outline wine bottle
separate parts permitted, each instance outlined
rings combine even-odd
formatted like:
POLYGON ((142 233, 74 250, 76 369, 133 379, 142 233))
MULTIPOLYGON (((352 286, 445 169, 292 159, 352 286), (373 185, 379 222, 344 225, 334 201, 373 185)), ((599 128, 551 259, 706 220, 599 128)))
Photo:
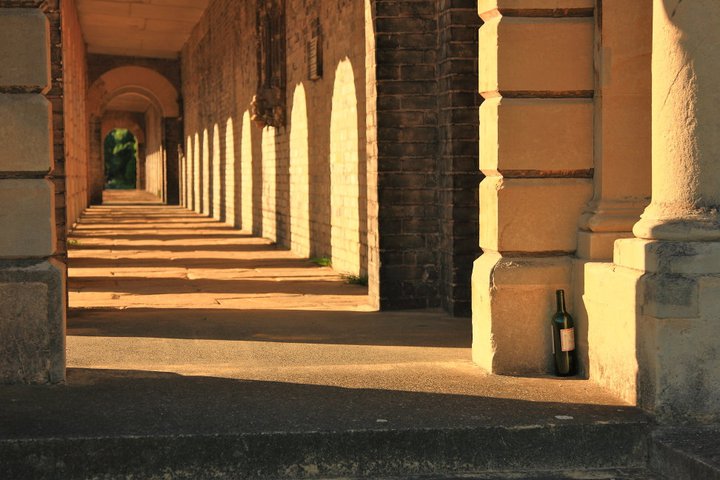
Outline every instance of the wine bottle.
POLYGON ((557 376, 570 376, 576 374, 576 362, 574 322, 571 316, 566 310, 564 292, 563 290, 557 290, 556 295, 557 311, 552 318, 551 324, 552 328, 553 354, 554 358, 555 370, 557 376))

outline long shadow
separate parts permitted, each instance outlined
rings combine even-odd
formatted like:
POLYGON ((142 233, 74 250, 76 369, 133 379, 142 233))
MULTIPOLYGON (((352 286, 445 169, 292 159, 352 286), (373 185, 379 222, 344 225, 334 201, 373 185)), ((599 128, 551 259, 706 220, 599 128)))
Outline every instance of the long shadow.
MULTIPOLYGON (((69 268, 100 268, 108 270, 114 268, 187 268, 210 269, 245 269, 276 268, 280 269, 291 268, 298 268, 317 269, 317 266, 306 259, 277 259, 273 258, 265 259, 230 260, 222 258, 198 258, 157 259, 125 258, 114 259, 92 258, 70 258, 69 263, 69 268)), ((70 278, 70 285, 73 285, 73 278, 70 278)))
POLYGON ((146 251, 150 252, 154 251, 187 252, 201 251, 212 252, 248 252, 275 251, 274 247, 266 245, 210 245, 212 244, 187 246, 181 245, 135 244, 131 245, 89 245, 83 244, 80 246, 72 247, 74 251, 78 252, 88 250, 136 251, 146 251))
MULTIPOLYGON (((559 428, 554 416, 560 414, 572 416, 577 426, 604 423, 646 425, 648 418, 635 408, 616 405, 595 405, 496 398, 486 395, 413 392, 370 388, 351 388, 270 381, 257 381, 181 375, 163 372, 72 368, 68 370, 68 383, 61 387, 40 389, 30 386, 5 386, 0 393, 0 439, 34 438, 97 438, 107 436, 175 436, 185 434, 240 434, 278 432, 324 432, 353 431, 363 433, 406 430, 451 429, 469 430, 462 439, 472 441, 472 428, 503 427, 490 438, 497 440, 510 433, 512 426, 531 425, 536 428, 540 425, 559 428), (388 422, 379 425, 378 418, 388 422)), ((576 449, 590 456, 598 454, 586 452, 609 447, 614 453, 618 443, 629 440, 611 435, 596 444, 598 434, 588 430, 592 443, 578 445, 576 449)), ((492 457, 500 458, 504 455, 521 458, 529 453, 501 440, 493 445, 492 457)), ((441 436, 437 444, 427 445, 421 450, 430 466, 435 448, 457 450, 457 445, 442 446, 447 439, 441 436)), ((394 445, 389 437, 387 448, 419 448, 423 443, 403 446, 394 445)), ((121 455, 122 461, 141 465, 143 460, 121 455)))
POLYGON ((420 347, 469 348, 471 344, 471 320, 460 320, 435 312, 415 312, 411 314, 400 312, 321 311, 313 310, 205 308, 176 309, 160 308, 127 308, 123 309, 100 308, 96 309, 71 309, 68 313, 68 335, 112 337, 138 337, 320 344, 337 345, 362 345, 420 347))
POLYGON ((162 294, 179 294, 199 292, 218 294, 259 295, 274 294, 329 295, 357 296, 366 295, 366 289, 361 287, 354 288, 341 282, 333 281, 304 280, 300 281, 289 278, 284 278, 280 281, 272 280, 258 280, 250 278, 239 278, 226 280, 216 279, 191 279, 172 277, 120 277, 112 276, 94 277, 74 277, 69 283, 69 291, 79 290, 83 292, 103 292, 126 293, 140 296, 162 294))
POLYGON ((120 235, 111 233, 88 233, 74 232, 72 237, 77 238, 100 238, 132 240, 182 240, 205 239, 236 239, 247 238, 250 236, 242 233, 222 234, 211 234, 200 232, 188 232, 181 235, 171 234, 155 234, 139 233, 135 235, 129 234, 124 234, 120 235))
MULTIPOLYGON (((99 225, 92 227, 75 228, 75 231, 84 232, 107 231, 132 232, 136 231, 159 230, 185 230, 196 227, 191 227, 186 223, 181 223, 175 224, 168 222, 163 222, 159 225, 155 221, 151 225, 131 224, 128 226, 121 224, 109 225, 103 226, 99 225)), ((214 232, 238 232, 232 227, 208 223, 198 223, 203 230, 214 232)), ((244 234, 240 234, 249 238, 252 235, 244 234)))

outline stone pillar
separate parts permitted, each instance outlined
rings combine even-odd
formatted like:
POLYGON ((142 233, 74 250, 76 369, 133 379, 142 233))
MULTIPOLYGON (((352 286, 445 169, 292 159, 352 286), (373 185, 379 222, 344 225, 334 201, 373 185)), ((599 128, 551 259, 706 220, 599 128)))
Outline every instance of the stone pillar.
MULTIPOLYGON (((589 363, 588 311, 612 303, 601 279, 586 276, 588 262, 612 262, 614 242, 619 238, 632 238, 632 228, 650 199, 651 161, 651 102, 652 0, 596 0, 595 50, 594 147, 594 195, 579 222, 577 259, 573 260, 573 312, 576 322, 576 344, 582 372, 596 377, 607 372, 597 370, 589 363)), ((609 315, 595 315, 604 328, 595 333, 624 329, 613 323, 621 317, 609 315)), ((607 347, 624 343, 629 348, 635 349, 629 340, 618 342, 611 337, 595 336, 594 345, 607 342, 607 347)), ((608 370, 616 372, 626 369, 629 363, 623 362, 608 370)), ((606 348, 609 359, 616 355, 606 348)), ((624 380, 617 385, 628 384, 624 380)))
POLYGON ((651 83, 650 62, 652 47, 652 0, 605 0, 596 2, 602 13, 596 16, 594 127, 594 196, 581 219, 578 243, 578 257, 595 261, 612 259, 614 240, 632 237, 632 228, 647 204, 650 196, 651 126, 650 113, 650 93, 651 83))
POLYGON ((480 0, 477 5, 484 24, 479 31, 479 86, 485 100, 480 109, 480 169, 486 177, 480 184, 480 246, 484 253, 474 264, 472 283, 473 341, 473 361, 492 372, 520 374, 548 372, 552 367, 549 319, 554 309, 554 289, 570 290, 572 257, 577 247, 577 222, 592 193, 593 65, 593 0, 559 0, 544 8, 532 0, 480 0))
POLYGON ((715 48, 720 40, 720 32, 713 23, 720 15, 720 3, 713 0, 682 2, 675 0, 653 0, 652 115, 652 201, 632 230, 637 238, 616 241, 613 268, 595 267, 594 276, 604 279, 606 289, 617 292, 603 313, 625 319, 625 329, 606 335, 631 341, 618 360, 617 350, 613 357, 606 351, 591 352, 591 362, 601 363, 597 369, 600 382, 611 387, 630 383, 635 388, 638 405, 654 413, 662 421, 684 421, 717 422, 720 418, 720 165, 720 117, 716 114, 720 100, 720 52, 715 48), (612 362, 623 362, 633 367, 613 383, 612 362))
POLYGON ((57 254, 55 202, 55 187, 48 177, 54 170, 53 139, 53 118, 50 103, 46 97, 52 85, 50 63, 52 47, 48 19, 41 10, 34 8, 7 8, 15 4, 22 6, 29 3, 8 1, 0 9, 0 31, 4 40, 0 43, 0 132, 4 150, 0 158, 0 204, 4 213, 0 216, 0 383, 38 383, 59 382, 65 379, 65 265, 53 258, 57 254))

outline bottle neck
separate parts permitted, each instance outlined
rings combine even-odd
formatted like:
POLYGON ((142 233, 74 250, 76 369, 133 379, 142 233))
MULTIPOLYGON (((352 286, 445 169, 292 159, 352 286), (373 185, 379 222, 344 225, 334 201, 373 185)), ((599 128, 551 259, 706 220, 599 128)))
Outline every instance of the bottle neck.
POLYGON ((564 290, 556 290, 556 295, 557 311, 565 313, 566 312, 565 303, 564 290))

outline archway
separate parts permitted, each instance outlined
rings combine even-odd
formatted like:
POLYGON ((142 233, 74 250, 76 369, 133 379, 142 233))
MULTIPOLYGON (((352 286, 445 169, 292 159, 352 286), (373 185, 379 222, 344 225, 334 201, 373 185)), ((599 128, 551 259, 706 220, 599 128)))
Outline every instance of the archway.
POLYGON ((124 66, 110 70, 99 77, 88 90, 88 108, 90 139, 98 139, 91 143, 90 154, 88 188, 89 203, 94 204, 102 203, 102 192, 106 185, 102 149, 103 142, 111 128, 121 127, 130 130, 138 142, 137 154, 136 187, 147 191, 159 197, 163 202, 175 204, 179 202, 178 142, 181 137, 180 132, 178 92, 169 80, 156 71, 149 68, 136 66, 124 66))

